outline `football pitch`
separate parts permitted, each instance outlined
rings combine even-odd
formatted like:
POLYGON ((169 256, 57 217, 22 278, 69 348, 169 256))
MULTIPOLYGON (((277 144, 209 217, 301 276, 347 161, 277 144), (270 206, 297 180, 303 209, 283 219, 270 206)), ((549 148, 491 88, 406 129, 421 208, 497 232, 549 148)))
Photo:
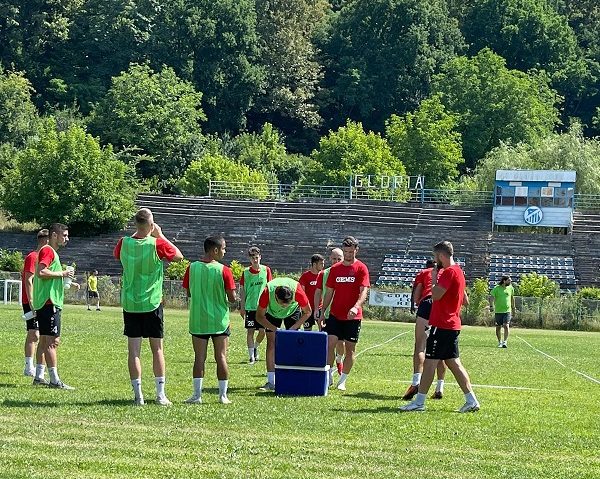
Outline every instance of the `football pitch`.
POLYGON ((229 356, 231 405, 218 404, 214 360, 208 361, 202 405, 182 404, 191 393, 192 348, 187 329, 187 312, 165 310, 167 380, 166 391, 174 406, 166 408, 155 405, 150 351, 146 342, 143 348, 143 387, 147 405, 135 409, 126 366, 126 341, 122 334, 121 312, 116 308, 87 312, 84 306, 67 305, 63 317, 62 345, 59 350, 59 370, 62 380, 77 388, 74 392, 32 387, 30 378, 22 377, 24 328, 17 305, 0 307, 0 477, 5 478, 370 478, 544 478, 600 478, 600 333, 588 333, 513 329, 508 349, 497 349, 493 328, 464 327, 461 337, 461 357, 471 376, 482 409, 478 413, 459 414, 454 411, 465 401, 449 372, 442 401, 428 400, 425 413, 400 413, 397 408, 411 376, 413 329, 412 324, 365 322, 357 350, 359 355, 344 392, 332 389, 327 397, 305 398, 283 397, 257 390, 265 381, 264 344, 258 364, 248 365, 243 323, 238 314, 232 315, 232 333, 229 356))

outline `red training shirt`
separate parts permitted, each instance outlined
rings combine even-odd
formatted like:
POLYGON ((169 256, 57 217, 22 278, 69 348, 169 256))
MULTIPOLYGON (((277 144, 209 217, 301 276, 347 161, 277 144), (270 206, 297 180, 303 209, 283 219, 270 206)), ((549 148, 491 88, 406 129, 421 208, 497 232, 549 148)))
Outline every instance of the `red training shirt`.
POLYGON ((314 305, 315 297, 315 293, 317 289, 317 281, 319 273, 314 273, 310 270, 306 270, 300 277, 298 282, 302 286, 310 302, 313 311, 318 309, 319 305, 314 305))
POLYGON ((420 271, 416 276, 413 285, 414 290, 418 284, 421 284, 423 288, 420 298, 418 298, 417 303, 418 304, 424 299, 432 294, 432 282, 431 273, 434 268, 427 268, 420 271))
POLYGON ((460 312, 463 302, 466 283, 464 273, 459 265, 456 264, 442 270, 439 274, 437 284, 446 290, 443 296, 438 300, 433 300, 429 321, 429 325, 433 327, 438 327, 442 329, 455 330, 461 330, 461 325, 460 312))
MULTIPOLYGON (((176 256, 177 252, 175 248, 167 241, 162 238, 156 238, 156 248, 158 256, 161 260, 167 259, 166 260, 170 261, 176 256)), ((120 255, 123 238, 121 238, 115 247, 113 252, 113 256, 118 260, 120 260, 120 255)), ((144 239, 133 235, 132 237, 136 239, 144 239)))
MULTIPOLYGON (((272 273, 270 267, 266 266, 267 279, 267 283, 273 279, 272 277, 272 273)), ((261 270, 256 270, 250 266, 249 271, 252 274, 259 274, 261 270)), ((244 276, 243 273, 240 279, 240 286, 244 286, 244 276)))
MULTIPOLYGON (((224 286, 226 291, 231 290, 236 290, 235 283, 232 272, 230 268, 225 265, 221 273, 223 274, 224 286)), ((189 290, 189 285, 190 267, 188 264, 183 280, 182 284, 185 289, 189 290)), ((200 260, 206 263, 209 263, 209 261, 200 260)))
POLYGON ((35 274, 36 267, 36 263, 38 258, 38 252, 35 250, 29 253, 25 258, 24 265, 21 277, 22 283, 22 289, 21 300, 22 304, 29 304, 29 300, 27 296, 25 284, 26 283, 25 278, 25 273, 35 274))
MULTIPOLYGON (((302 287, 298 287, 296 290, 294 299, 298 304, 301 308, 305 308, 309 303, 308 298, 302 287)), ((259 298, 258 306, 262 308, 267 309, 270 299, 269 291, 266 286, 259 298)))
MULTIPOLYGON (((334 290, 335 293, 331 304, 330 315, 339 320, 348 320, 348 313, 354 306, 360 295, 360 291, 361 287, 369 288, 370 284, 369 272, 367 266, 357 259, 353 264, 348 266, 341 262, 332 266, 326 283, 326 288, 334 290)), ((362 308, 359 308, 355 320, 362 320, 362 308)))

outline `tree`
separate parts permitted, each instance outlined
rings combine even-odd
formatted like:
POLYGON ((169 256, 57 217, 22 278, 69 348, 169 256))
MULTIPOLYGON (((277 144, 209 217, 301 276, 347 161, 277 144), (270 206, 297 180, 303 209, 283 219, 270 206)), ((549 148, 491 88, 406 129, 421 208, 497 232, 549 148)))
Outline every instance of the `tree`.
POLYGON ((404 166, 400 160, 393 155, 387 142, 378 134, 371 132, 365 133, 362 124, 348 121, 346 125, 334 132, 330 131, 328 136, 322 138, 319 145, 319 149, 314 151, 311 156, 316 164, 314 169, 306 174, 305 184, 347 186, 352 175, 397 176, 402 176, 406 174, 404 166))
POLYGON ((31 99, 33 93, 33 89, 30 83, 22 72, 18 72, 4 71, 0 64, 0 143, 8 143, 19 146, 24 144, 27 137, 33 133, 37 120, 37 111, 31 99))
POLYGON ((523 141, 532 143, 552 132, 559 120, 556 106, 559 100, 555 91, 550 88, 548 78, 542 74, 528 74, 506 68, 505 60, 488 49, 483 49, 474 58, 459 57, 449 62, 442 68, 442 72, 434 77, 432 90, 440 95, 442 102, 448 111, 457 115, 459 119, 457 127, 463 138, 463 154, 468 168, 474 168, 479 160, 490 150, 499 145, 501 141, 516 143, 523 141))
POLYGON ((275 121, 284 127, 286 131, 295 132, 302 128, 317 128, 321 121, 315 101, 315 97, 322 74, 322 69, 317 60, 317 51, 312 39, 316 27, 322 20, 328 8, 327 2, 320 0, 283 0, 276 2, 269 0, 256 0, 257 20, 257 30, 259 37, 260 52, 259 61, 265 73, 263 92, 256 100, 256 104, 253 109, 258 117, 271 122, 275 121))
POLYGON ((386 124, 386 137, 394 156, 401 159, 409 175, 414 176, 421 175, 425 176, 426 185, 431 188, 443 187, 456 178, 459 172, 458 168, 464 161, 462 156, 461 137, 455 129, 458 122, 458 116, 448 113, 441 102, 439 96, 436 95, 428 99, 424 100, 416 111, 402 116, 393 115, 386 124))
POLYGON ((135 189, 133 185, 131 168, 116 159, 111 147, 101 148, 99 142, 78 125, 73 125, 63 132, 57 132, 54 120, 47 119, 38 137, 19 153, 14 170, 10 171, 4 181, 5 192, 2 205, 15 219, 22 222, 34 220, 41 224, 63 222, 76 232, 105 232, 122 228, 135 212, 135 189))
POLYGON ((516 145, 502 144, 490 152, 478 165, 473 176, 472 188, 484 191, 493 191, 496 170, 503 169, 575 170, 577 174, 576 189, 578 193, 593 194, 600 195, 600 170, 599 166, 600 150, 600 139, 587 139, 583 136, 582 125, 575 122, 566 133, 554 133, 533 144, 521 143, 516 145))
POLYGON ((550 77, 554 88, 565 97, 566 118, 576 114, 582 99, 594 80, 577 40, 575 33, 569 24, 566 17, 558 13, 555 7, 547 0, 484 0, 473 3, 467 12, 463 27, 463 32, 473 55, 484 48, 489 48, 506 59, 508 68, 524 71, 533 69, 546 71, 550 77))
POLYGON ((258 65, 259 41, 256 31, 255 0, 175 0, 159 3, 147 0, 153 6, 152 20, 153 28, 149 43, 149 52, 153 64, 167 64, 173 67, 179 76, 193 83, 204 95, 204 106, 208 119, 206 129, 211 132, 240 131, 246 124, 246 114, 263 86, 264 74, 262 67, 258 65))
POLYGON ((155 175, 165 182, 180 176, 193 158, 193 151, 201 136, 200 122, 206 119, 201 106, 202 94, 196 91, 191 83, 179 79, 172 68, 165 67, 159 72, 155 72, 147 65, 132 64, 128 71, 114 78, 107 94, 93 112, 89 127, 105 141, 119 147, 135 146, 140 149, 139 153, 152 159, 139 165, 141 176, 147 178, 155 175))
POLYGON ((559 287, 557 283, 551 280, 545 275, 541 275, 536 272, 521 275, 518 287, 518 296, 529 297, 548 298, 557 296, 559 292, 559 287))
POLYGON ((427 2, 411 0, 357 0, 344 4, 338 14, 332 17, 330 25, 320 36, 319 45, 323 51, 323 61, 326 67, 324 85, 329 95, 322 101, 324 114, 328 124, 334 127, 344 123, 346 119, 361 120, 367 128, 379 131, 383 129, 385 120, 393 113, 403 113, 415 109, 430 93, 431 76, 438 71, 440 66, 462 52, 464 42, 455 19, 449 17, 445 0, 434 0, 427 2))
MULTIPOLYGON (((267 181, 263 174, 220 154, 206 154, 198 160, 192 161, 178 185, 184 194, 200 196, 205 196, 209 194, 210 181, 219 181, 233 183, 241 187, 241 191, 236 191, 242 196, 248 198, 265 199, 268 195, 267 181)), ((221 197, 230 194, 235 197, 236 192, 232 185, 231 192, 223 191, 221 197)))

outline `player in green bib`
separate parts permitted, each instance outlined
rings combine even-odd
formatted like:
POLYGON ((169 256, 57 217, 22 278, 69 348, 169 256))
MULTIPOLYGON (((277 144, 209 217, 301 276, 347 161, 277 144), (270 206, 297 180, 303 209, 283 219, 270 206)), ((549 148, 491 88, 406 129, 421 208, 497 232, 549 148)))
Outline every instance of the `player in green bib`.
MULTIPOLYGON (((329 317, 330 307, 325 311, 321 311, 322 300, 327 291, 326 283, 331 269, 330 267, 320 272, 317 278, 317 289, 315 293, 314 305, 319 305, 319 309, 314 311, 315 319, 319 326, 319 330, 323 330, 323 320, 327 320, 329 317)), ((345 343, 343 340, 339 340, 336 344, 336 355, 335 359, 337 372, 341 376, 343 368, 343 363, 345 352, 345 343)), ((343 251, 339 248, 332 248, 329 258, 332 266, 342 261, 343 261, 343 251)))
POLYGON ((492 290, 489 297, 490 307, 495 312, 496 334, 498 342, 498 348, 507 348, 507 341, 509 334, 510 322, 515 308, 514 289, 511 283, 511 278, 503 275, 498 284, 492 290), (501 332, 503 329, 504 339, 502 340, 501 332))
MULTIPOLYGON (((63 382, 58 375, 57 362, 57 349, 60 343, 61 325, 61 313, 63 308, 65 287, 75 287, 79 290, 79 284, 72 282, 74 271, 63 270, 57 250, 67 245, 69 240, 68 227, 62 224, 55 223, 48 228, 49 236, 49 244, 41 247, 38 252, 38 256, 33 284, 33 295, 32 306, 35 311, 39 326, 40 338, 40 344, 47 363, 50 379, 48 386, 55 388, 69 390, 75 389, 63 382)), ((33 384, 46 384, 43 376, 44 370, 38 368, 33 384)))
POLYGON ((195 356, 193 370, 193 395, 184 402, 191 404, 198 404, 202 402, 201 396, 207 353, 208 341, 212 339, 215 360, 217 365, 217 375, 219 386, 219 401, 223 404, 231 403, 227 396, 229 374, 227 360, 227 349, 230 332, 229 303, 235 301, 235 283, 231 269, 220 263, 226 252, 226 243, 222 236, 212 236, 205 239, 204 244, 204 257, 199 261, 195 261, 188 266, 183 281, 183 286, 188 292, 190 298, 189 315, 189 331, 192 336, 192 342, 195 356))
POLYGON ((163 347, 164 326, 162 300, 163 278, 163 260, 180 261, 184 258, 181 253, 163 234, 160 226, 155 223, 152 213, 148 208, 142 208, 135 215, 135 232, 132 236, 121 238, 114 249, 114 257, 120 261, 123 269, 121 294, 124 322, 124 334, 128 339, 128 367, 136 405, 144 405, 141 383, 142 370, 140 357, 141 353, 142 338, 148 338, 153 357, 153 369, 155 377, 156 395, 156 403, 163 406, 172 405, 165 393, 165 367, 163 347))
POLYGON ((265 336, 265 330, 256 320, 256 311, 258 304, 258 300, 268 281, 272 280, 272 274, 269 267, 261 264, 261 252, 258 247, 253 246, 248 249, 248 255, 251 263, 249 267, 245 269, 240 280, 240 313, 245 323, 245 327, 247 331, 247 344, 249 359, 249 364, 254 364, 259 358, 259 346, 265 336), (255 330, 257 332, 256 341, 254 338, 255 330))
POLYGON ((256 313, 256 320, 266 329, 267 343, 266 363, 267 367, 267 381, 261 390, 274 390, 275 384, 275 331, 283 325, 288 329, 298 330, 312 313, 309 300, 304 291, 297 281, 289 278, 280 277, 269 281, 260 296, 256 313))

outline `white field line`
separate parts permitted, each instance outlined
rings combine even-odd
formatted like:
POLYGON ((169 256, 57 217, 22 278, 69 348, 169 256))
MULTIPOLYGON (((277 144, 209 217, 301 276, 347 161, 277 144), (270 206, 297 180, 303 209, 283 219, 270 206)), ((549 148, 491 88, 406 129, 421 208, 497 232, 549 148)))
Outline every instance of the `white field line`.
MULTIPOLYGON (((553 389, 545 389, 525 387, 515 386, 490 385, 482 384, 472 384, 473 387, 478 388, 490 389, 511 390, 524 391, 547 392, 567 392, 563 390, 553 389)), ((412 382, 408 380, 403 380, 399 381, 391 379, 387 381, 399 383, 405 383, 409 384, 412 382)), ((446 382, 443 384, 446 386, 454 386, 458 387, 458 383, 446 382)))
POLYGON ((354 356, 357 357, 364 353, 368 351, 382 346, 393 341, 394 340, 402 336, 410 333, 412 331, 408 331, 401 333, 389 339, 382 343, 378 344, 375 345, 360 351, 354 356))
POLYGON ((590 381, 600 385, 600 380, 597 379, 567 366, 559 360, 548 354, 536 348, 531 344, 527 341, 518 335, 515 336, 522 341, 531 348, 535 351, 548 358, 554 361, 560 365, 564 368, 569 370, 574 373, 590 381))

